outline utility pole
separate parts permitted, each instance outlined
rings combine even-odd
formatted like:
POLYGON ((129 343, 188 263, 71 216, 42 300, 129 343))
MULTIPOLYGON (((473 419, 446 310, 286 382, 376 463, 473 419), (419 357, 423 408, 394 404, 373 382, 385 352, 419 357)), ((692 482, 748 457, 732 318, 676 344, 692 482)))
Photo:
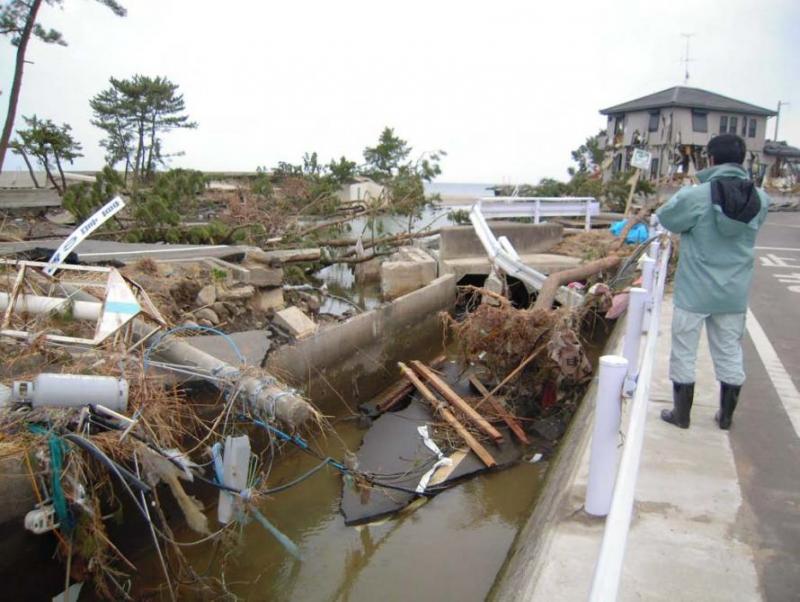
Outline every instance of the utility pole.
POLYGON ((778 101, 777 106, 777 112, 775 125, 774 136, 774 141, 777 142, 778 140, 778 131, 780 115, 781 107, 790 105, 790 103, 783 101, 778 101))
POLYGON ((689 63, 693 61, 690 57, 690 38, 694 36, 694 33, 681 33, 680 35, 685 38, 686 42, 685 47, 685 53, 684 58, 680 61, 684 63, 684 85, 688 84, 690 78, 689 69, 689 63))

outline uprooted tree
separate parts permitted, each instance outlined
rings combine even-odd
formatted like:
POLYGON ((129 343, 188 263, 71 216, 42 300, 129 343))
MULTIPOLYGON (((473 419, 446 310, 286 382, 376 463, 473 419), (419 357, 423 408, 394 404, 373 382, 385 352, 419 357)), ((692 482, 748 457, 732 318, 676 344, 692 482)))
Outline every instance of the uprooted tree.
POLYGON ((21 155, 25 161, 36 186, 38 187, 29 158, 34 157, 45 171, 47 179, 51 182, 58 193, 63 196, 67 186, 63 168, 64 164, 71 163, 77 158, 83 156, 81 144, 74 139, 71 133, 71 128, 68 124, 56 125, 51 119, 43 120, 34 115, 30 117, 22 117, 28 128, 18 130, 16 139, 10 144, 13 151, 21 155), (55 178, 55 169, 59 177, 55 178))
POLYGON ((197 128, 197 124, 185 113, 185 101, 183 95, 178 93, 178 86, 165 77, 150 77, 137 74, 130 79, 110 78, 110 87, 96 95, 90 102, 94 118, 91 123, 103 130, 107 136, 100 143, 106 150, 106 161, 113 166, 123 161, 125 182, 131 173, 136 182, 153 180, 157 166, 163 164, 167 156, 163 150, 163 134, 175 129, 197 128))
MULTIPOLYGON (((16 47, 15 69, 8 102, 8 109, 0 141, 0 172, 2 172, 5 155, 9 145, 14 125, 23 75, 28 44, 33 37, 47 44, 68 45, 60 32, 52 28, 48 29, 37 22, 41 5, 59 6, 63 5, 63 0, 10 0, 0 10, 0 34, 11 35, 11 44, 16 47)), ((115 0, 97 0, 118 16, 125 16, 127 10, 115 0)))

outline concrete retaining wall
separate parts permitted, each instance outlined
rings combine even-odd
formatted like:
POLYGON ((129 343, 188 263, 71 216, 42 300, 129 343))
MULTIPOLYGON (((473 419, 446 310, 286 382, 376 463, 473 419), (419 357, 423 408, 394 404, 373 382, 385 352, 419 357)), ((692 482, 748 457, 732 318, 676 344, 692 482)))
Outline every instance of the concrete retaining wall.
MULTIPOLYGON (((574 474, 578 470, 583 453, 591 438, 597 386, 597 373, 591 383, 558 448, 558 452, 551 461, 545 476, 545 482, 534 502, 533 511, 523 528, 519 531, 503 566, 497 576, 487 599, 500 601, 519 599, 520 593, 525 590, 527 584, 535 582, 547 557, 552 539, 551 525, 556 524, 558 515, 567 507, 565 503, 574 474)), ((616 323, 604 347, 602 355, 614 353, 619 347, 625 331, 625 320, 619 319, 616 323)), ((575 578, 591 579, 591 575, 580 575, 575 578)))
POLYGON ((371 311, 358 315, 339 325, 322 330, 309 338, 278 349, 268 359, 267 370, 297 386, 306 387, 310 396, 325 411, 326 402, 341 404, 341 396, 349 403, 367 399, 381 390, 397 378, 396 362, 401 359, 429 357, 441 350, 441 329, 438 322, 438 312, 453 308, 457 293, 455 276, 449 275, 434 279, 430 284, 371 311))
MULTIPOLYGON (((534 253, 540 253, 546 251, 562 240, 563 234, 563 227, 558 224, 529 224, 492 220, 489 225, 496 237, 506 236, 520 255, 534 253)), ((454 226, 440 229, 440 260, 457 259, 467 257, 485 256, 486 253, 472 226, 454 226)))

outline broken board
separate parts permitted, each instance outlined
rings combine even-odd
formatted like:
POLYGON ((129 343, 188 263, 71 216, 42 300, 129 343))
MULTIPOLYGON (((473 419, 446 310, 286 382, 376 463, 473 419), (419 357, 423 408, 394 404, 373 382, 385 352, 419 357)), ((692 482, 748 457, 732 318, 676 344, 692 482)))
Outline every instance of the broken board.
MULTIPOLYGON (((425 445, 416 427, 437 423, 428 404, 414 399, 405 410, 385 414, 378 418, 366 433, 357 455, 359 470, 373 474, 375 480, 413 491, 422 477, 436 462, 436 455, 425 445)), ((417 495, 413 493, 384 488, 377 486, 369 488, 363 493, 345 482, 343 489, 341 508, 347 525, 363 524, 397 512, 410 503, 417 495)), ((487 443, 487 448, 495 459, 499 468, 507 467, 520 459, 523 450, 513 440, 506 428, 500 428, 505 440, 498 446, 487 443)), ((437 488, 477 475, 487 470, 482 461, 470 451, 437 488)), ((446 456, 450 456, 455 450, 442 449, 446 456)))

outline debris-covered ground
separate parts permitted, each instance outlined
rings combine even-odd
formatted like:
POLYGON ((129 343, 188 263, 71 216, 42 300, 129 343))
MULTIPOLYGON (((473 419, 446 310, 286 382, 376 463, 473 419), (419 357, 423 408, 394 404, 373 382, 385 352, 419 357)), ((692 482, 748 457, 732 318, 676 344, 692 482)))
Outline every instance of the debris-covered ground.
MULTIPOLYGON (((46 265, 5 260, 0 269, 0 351, 9 359, 0 368, 5 404, 0 413, 1 457, 15 461, 26 480, 14 486, 31 499, 24 520, 27 529, 50 539, 69 582, 91 584, 102 599, 128 599, 137 570, 126 541, 118 541, 114 521, 140 526, 144 544, 156 552, 161 598, 233 596, 225 562, 215 571, 201 571, 187 548, 206 543, 214 546, 213 558, 235 556, 246 524, 258 525, 287 558, 301 558, 300 544, 267 517, 274 495, 295 488, 323 471, 337 475, 342 488, 341 506, 347 524, 366 523, 400 510, 414 500, 429 499, 478 474, 549 454, 558 442, 591 377, 595 351, 610 327, 604 316, 614 294, 628 284, 642 247, 623 247, 606 231, 572 235, 550 251, 581 258, 585 265, 611 257, 615 260, 566 284, 586 295, 580 307, 515 307, 507 297, 482 288, 462 287, 459 305, 472 310, 444 315, 442 336, 455 352, 446 362, 404 362, 398 382, 366 409, 365 423, 374 422, 357 454, 346 445, 333 457, 325 440, 341 438, 337 429, 298 392, 264 371, 264 358, 272 346, 301 340, 367 309, 342 291, 312 278, 322 267, 342 266, 379 287, 382 260, 401 263, 415 257, 435 272, 435 259, 417 249, 407 253, 397 249, 431 232, 413 232, 410 212, 407 231, 382 233, 372 220, 378 207, 363 206, 318 210, 331 196, 309 198, 308 182, 287 178, 278 192, 255 186, 191 196, 184 217, 219 220, 198 229, 190 224, 147 225, 131 211, 97 236, 113 239, 224 244, 243 243, 225 260, 199 256, 158 260, 159 243, 145 259, 111 263, 117 266, 62 266, 53 278, 42 273, 46 265), (315 462, 309 469, 276 482, 272 470, 291 451, 315 462), (259 352, 249 356, 230 335, 244 331, 269 333, 259 352), (368 213, 361 231, 349 232, 349 222, 368 213), (190 336, 215 335, 215 340, 192 345, 190 336), (337 313, 326 310, 332 299, 341 307, 337 313)), ((64 236, 62 225, 33 218, 16 222, 6 238, 15 242, 35 234, 64 236)), ((387 300, 403 294, 405 289, 382 290, 387 300)), ((176 186, 184 185, 166 179, 153 188, 176 186)))

